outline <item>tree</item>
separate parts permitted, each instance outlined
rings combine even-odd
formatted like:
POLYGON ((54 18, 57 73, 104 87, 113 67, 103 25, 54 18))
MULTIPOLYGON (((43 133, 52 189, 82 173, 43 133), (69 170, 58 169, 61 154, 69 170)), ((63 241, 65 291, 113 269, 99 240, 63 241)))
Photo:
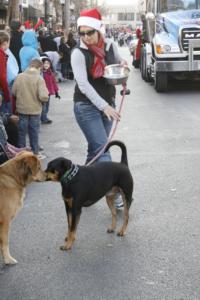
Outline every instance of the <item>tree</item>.
MULTIPOLYGON (((68 35, 70 23, 70 0, 65 0, 65 3, 64 8, 61 4, 60 0, 53 0, 53 2, 56 14, 56 20, 57 24, 64 16, 64 31, 66 36, 68 35), (62 14, 62 9, 64 9, 64 11, 62 14)), ((63 25, 63 21, 62 19, 62 23, 63 25)))
POLYGON ((20 11, 19 9, 20 5, 19 7, 20 2, 19 1, 21 0, 9 0, 7 14, 7 24, 10 24, 11 20, 16 19, 14 20, 20 19, 20 11))
POLYGON ((56 17, 56 23, 59 23, 62 18, 62 8, 60 0, 53 0, 53 4, 55 9, 56 17))
POLYGON ((76 20, 79 16, 81 10, 89 8, 89 5, 88 0, 75 0, 74 3, 75 5, 74 14, 76 18, 76 20))

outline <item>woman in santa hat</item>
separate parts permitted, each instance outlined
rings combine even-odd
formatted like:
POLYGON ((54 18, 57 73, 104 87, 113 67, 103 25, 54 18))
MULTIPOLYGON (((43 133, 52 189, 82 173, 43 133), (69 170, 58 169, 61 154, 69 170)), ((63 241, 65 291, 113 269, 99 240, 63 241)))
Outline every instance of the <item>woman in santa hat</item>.
MULTIPOLYGON (((82 11, 77 21, 78 31, 80 38, 80 44, 73 50, 71 58, 71 63, 76 83, 74 94, 74 111, 76 119, 88 143, 88 150, 86 162, 87 163, 93 158, 106 143, 111 129, 113 120, 120 120, 120 115, 115 109, 115 90, 114 86, 109 85, 103 77, 105 66, 118 63, 123 64, 127 64, 119 55, 117 48, 112 40, 105 38, 104 37, 101 30, 102 27, 101 16, 97 9, 91 9, 82 11)), ((106 152, 101 155, 96 161, 110 161, 111 159, 110 153, 106 152)))

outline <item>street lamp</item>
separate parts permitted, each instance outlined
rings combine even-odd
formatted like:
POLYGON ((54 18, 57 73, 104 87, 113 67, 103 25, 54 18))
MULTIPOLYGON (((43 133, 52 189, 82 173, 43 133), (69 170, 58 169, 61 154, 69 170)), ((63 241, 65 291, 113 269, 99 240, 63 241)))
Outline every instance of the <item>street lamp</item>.
POLYGON ((62 9, 62 26, 64 30, 65 24, 65 0, 60 0, 61 5, 62 9))

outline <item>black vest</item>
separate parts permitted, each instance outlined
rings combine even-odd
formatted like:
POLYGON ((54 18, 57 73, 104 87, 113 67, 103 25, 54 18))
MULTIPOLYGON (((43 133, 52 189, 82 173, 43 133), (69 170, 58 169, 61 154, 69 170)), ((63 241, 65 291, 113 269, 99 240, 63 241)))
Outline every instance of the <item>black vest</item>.
MULTIPOLYGON (((93 79, 90 73, 91 68, 94 62, 94 54, 89 51, 78 46, 78 47, 85 57, 88 79, 89 82, 100 96, 107 102, 111 104, 115 97, 115 92, 116 94, 115 87, 113 86, 108 84, 105 78, 101 77, 96 79, 93 79)), ((90 102, 90 101, 86 96, 86 95, 81 92, 79 88, 77 82, 75 86, 74 96, 73 98, 75 102, 85 101, 90 102)), ((108 65, 116 63, 114 55, 113 47, 112 44, 107 52, 105 48, 105 61, 106 65, 108 65)), ((105 46, 106 48, 106 43, 105 46)))

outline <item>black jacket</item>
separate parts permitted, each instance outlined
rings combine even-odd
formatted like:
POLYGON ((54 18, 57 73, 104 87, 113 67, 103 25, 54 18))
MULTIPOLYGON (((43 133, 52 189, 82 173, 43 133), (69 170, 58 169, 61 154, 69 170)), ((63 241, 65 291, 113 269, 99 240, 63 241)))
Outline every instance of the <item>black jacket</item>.
POLYGON ((62 58, 60 60, 61 63, 68 63, 69 65, 70 61, 71 51, 69 47, 65 44, 60 44, 59 48, 59 52, 62 54, 62 58))
POLYGON ((45 37, 38 37, 38 41, 40 44, 40 46, 42 50, 42 52, 51 51, 58 51, 56 42, 53 39, 53 37, 49 36, 45 37))
POLYGON ((10 45, 9 47, 11 51, 15 57, 17 61, 19 68, 20 73, 21 71, 21 65, 19 55, 20 50, 23 46, 22 42, 22 38, 23 32, 17 31, 12 31, 11 34, 10 45))
MULTIPOLYGON (((113 85, 109 85, 104 77, 96 78, 98 79, 93 79, 90 73, 91 68, 94 62, 94 56, 92 52, 86 49, 84 49, 78 46, 78 47, 84 55, 85 56, 87 71, 88 76, 88 80, 93 87, 100 96, 106 101, 110 104, 112 104, 116 94, 116 90, 114 86, 113 85)), ((89 101, 86 96, 86 95, 81 92, 79 88, 77 83, 76 83, 75 87, 74 98, 73 96, 74 102, 86 101, 87 102, 89 101)), ((115 62, 113 47, 111 46, 107 52, 106 49, 106 43, 105 45, 105 55, 106 53, 105 59, 106 65, 114 64, 115 62)))

